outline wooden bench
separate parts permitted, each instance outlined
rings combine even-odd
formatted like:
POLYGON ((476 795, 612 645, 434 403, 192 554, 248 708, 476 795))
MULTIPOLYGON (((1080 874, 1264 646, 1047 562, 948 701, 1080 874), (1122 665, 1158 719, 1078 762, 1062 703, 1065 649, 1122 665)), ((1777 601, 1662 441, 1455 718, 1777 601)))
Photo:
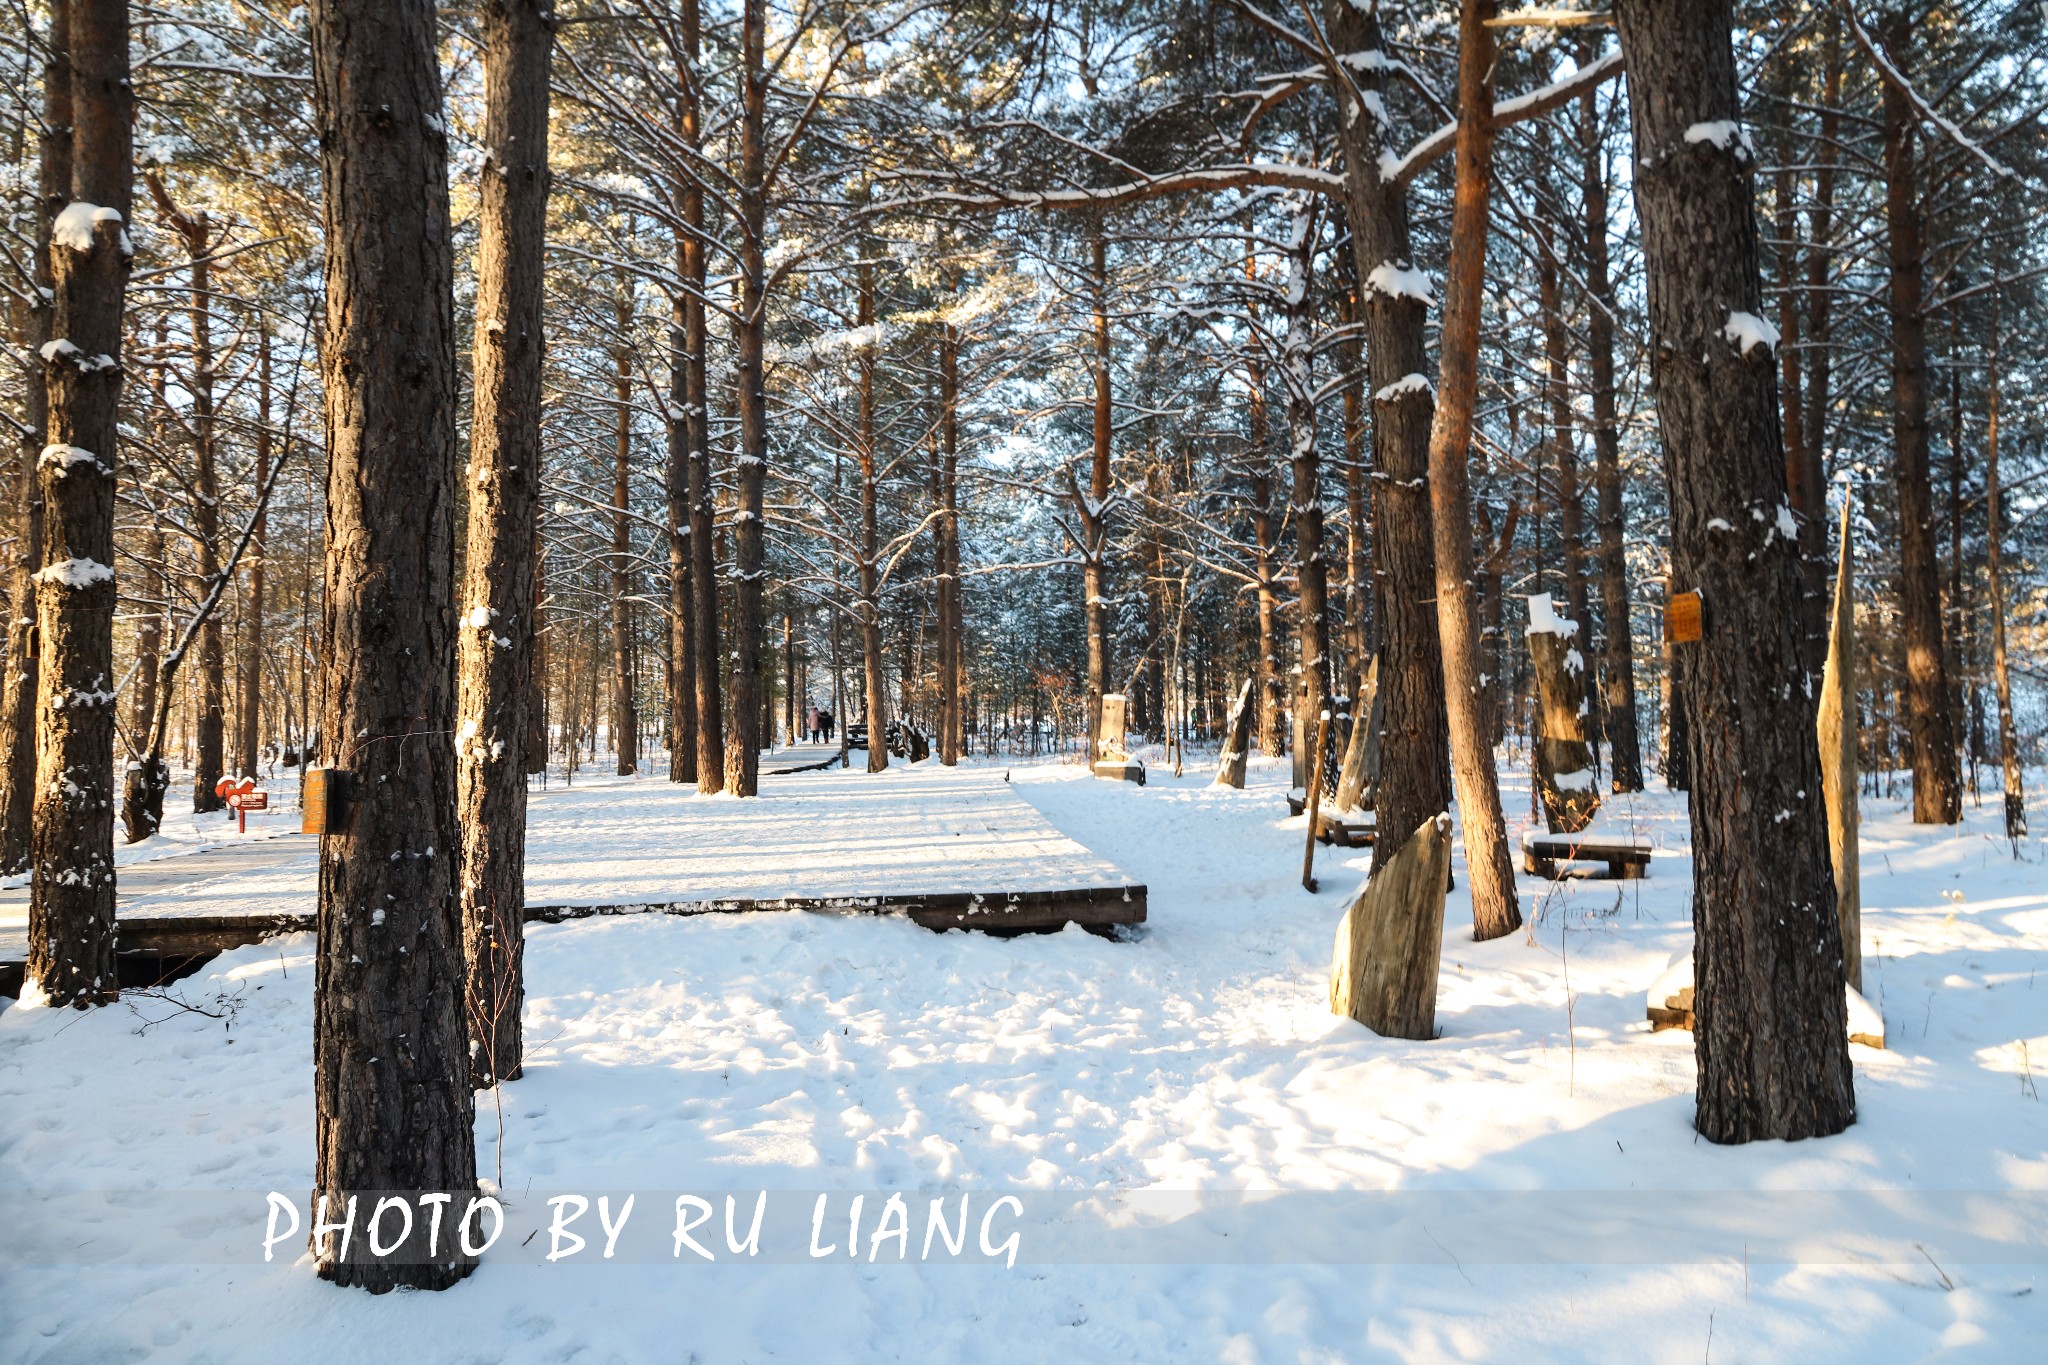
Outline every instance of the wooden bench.
MULTIPOLYGON (((1352 848, 1372 846, 1375 838, 1375 825, 1371 811, 1349 813, 1349 818, 1343 818, 1327 810, 1318 810, 1318 841, 1324 844, 1352 848)), ((1286 798, 1291 816, 1300 816, 1305 813, 1306 801, 1297 788, 1289 792, 1286 798)))
POLYGON ((1592 830, 1571 834, 1552 834, 1531 830, 1524 833, 1522 844, 1524 872, 1555 880, 1561 877, 1564 863, 1578 861, 1605 862, 1609 878, 1636 879, 1645 876, 1654 848, 1647 838, 1592 830))

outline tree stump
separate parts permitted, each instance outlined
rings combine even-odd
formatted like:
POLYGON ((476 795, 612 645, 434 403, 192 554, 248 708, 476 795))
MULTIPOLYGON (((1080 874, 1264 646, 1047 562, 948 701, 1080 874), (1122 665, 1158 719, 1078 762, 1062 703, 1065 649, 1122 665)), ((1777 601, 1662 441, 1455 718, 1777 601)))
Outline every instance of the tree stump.
POLYGON ((1228 713, 1222 750, 1214 784, 1243 789, 1250 741, 1250 703, 1256 680, 1247 677, 1228 713))
POLYGON ((1576 833, 1588 827, 1602 804, 1586 734, 1588 707, 1584 658, 1574 644, 1580 624, 1557 614, 1549 594, 1533 594, 1529 600, 1530 623, 1525 632, 1539 690, 1534 774, 1549 833, 1576 833))
POLYGON ((1341 766, 1334 801, 1335 810, 1340 813, 1372 809, 1379 774, 1380 734, 1384 721, 1379 694, 1379 662, 1376 656, 1361 679, 1351 732, 1341 766))
POLYGON ((1340 921, 1335 937, 1330 993, 1331 1012, 1353 1019, 1384 1037, 1426 1040, 1435 1037, 1434 1014, 1442 932, 1451 858, 1451 817, 1443 813, 1426 820, 1366 884, 1340 921))

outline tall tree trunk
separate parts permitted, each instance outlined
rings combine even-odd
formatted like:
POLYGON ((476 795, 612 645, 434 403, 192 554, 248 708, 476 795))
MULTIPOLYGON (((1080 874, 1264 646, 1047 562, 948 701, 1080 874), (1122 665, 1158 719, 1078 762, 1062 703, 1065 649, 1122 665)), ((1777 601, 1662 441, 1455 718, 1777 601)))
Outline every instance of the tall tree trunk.
MULTIPOLYGON (((1295 523, 1298 630, 1301 677, 1299 696, 1308 736, 1315 736, 1318 719, 1331 697, 1327 607, 1327 571, 1323 556, 1324 518, 1321 495, 1321 462, 1317 446, 1310 286, 1316 234, 1314 218, 1307 204, 1295 208, 1284 353, 1287 412, 1292 468, 1292 515, 1295 523)), ((1334 784, 1335 765, 1324 765, 1334 784)))
POLYGON ((1108 309, 1109 280, 1106 253, 1106 230, 1098 218, 1092 228, 1090 280, 1092 307, 1093 373, 1092 454, 1088 495, 1075 498, 1083 530, 1083 581, 1087 647, 1086 708, 1086 758, 1091 765, 1098 757, 1098 737, 1102 715, 1102 703, 1112 671, 1109 610, 1107 596, 1108 506, 1110 488, 1113 417, 1110 364, 1111 342, 1108 309))
MULTIPOLYGON (((454 745, 455 596, 453 578, 456 388, 446 150, 433 6, 421 0, 318 0, 312 16, 314 94, 323 176, 326 315, 323 361, 328 462, 322 731, 358 799, 346 829, 323 837, 314 1031, 316 1115, 315 1208, 325 1198, 333 1218, 360 1195, 447 1193, 460 1211, 476 1193, 471 1074, 464 1025, 454 745)), ((379 1292, 398 1287, 447 1288, 475 1265, 445 1234, 428 1256, 428 1220, 422 1216, 392 1255, 379 1258, 359 1234, 343 1260, 338 1238, 315 1237, 312 1254, 321 1277, 379 1292)))
MULTIPOLYGON (((1607 165, 1595 91, 1580 102, 1587 285, 1590 292, 1588 372, 1592 399, 1600 586, 1604 629, 1604 706, 1612 790, 1619 794, 1643 790, 1641 750, 1637 724, 1631 607, 1624 542, 1623 478, 1620 466, 1614 354, 1615 302, 1609 265, 1607 165)), ((1586 66, 1598 55, 1589 43, 1579 48, 1578 63, 1586 66)))
MULTIPOLYGON (((1342 79, 1338 136, 1345 164, 1345 201, 1364 304, 1372 411, 1375 500, 1374 533, 1384 729, 1373 868, 1382 868, 1414 830, 1449 806, 1448 730, 1437 611, 1429 451, 1433 412, 1424 335, 1429 289, 1413 269, 1407 194, 1403 185, 1380 177, 1384 130, 1361 96, 1378 91, 1383 79, 1378 66, 1368 66, 1342 79)), ((1337 52, 1375 52, 1382 46, 1378 16, 1345 0, 1325 0, 1325 21, 1337 52)))
MULTIPOLYGON (((0 678, 0 809, 0 875, 16 875, 29 868, 34 810, 40 646, 37 627, 37 576, 41 566, 44 508, 39 460, 47 441, 48 392, 43 378, 30 374, 25 385, 25 419, 19 457, 20 524, 17 557, 10 567, 5 669, 0 678)), ((23 349, 36 356, 52 337, 54 288, 51 226, 71 197, 73 146, 69 0, 52 0, 44 70, 42 122, 38 137, 39 184, 34 237, 33 280, 23 349)))
POLYGON ((45 361, 47 442, 36 463, 43 501, 41 569, 36 573, 39 650, 28 977, 53 1004, 83 1006, 111 1001, 118 993, 112 843, 115 712, 112 630, 116 601, 113 540, 124 295, 133 255, 126 228, 131 209, 133 92, 129 80, 129 30, 126 0, 71 0, 69 35, 74 135, 70 199, 52 228, 53 314, 45 361))
POLYGON ((768 447, 764 352, 766 317, 765 233, 767 160, 766 106, 769 76, 764 63, 766 0, 744 0, 742 13, 739 210, 739 305, 736 323, 736 380, 740 432, 733 554, 735 580, 731 661, 731 741, 726 756, 726 790, 748 798, 757 792, 761 720, 760 683, 764 582, 764 492, 768 447))
MULTIPOLYGON (((680 186, 684 230, 679 239, 683 329, 684 411, 686 420, 691 604, 690 621, 697 733, 696 778, 699 793, 714 794, 725 789, 725 759, 722 694, 724 673, 718 597, 707 359, 708 332, 704 299, 707 282, 705 195, 700 181, 689 175, 680 186)), ((679 102, 682 141, 692 155, 701 154, 703 94, 700 71, 701 17, 699 0, 681 0, 681 38, 687 69, 682 74, 679 102)))
POLYGON ((1993 291, 1988 362, 1986 473, 1987 539, 1987 583, 1990 601, 1993 676, 2003 788, 2004 830, 2016 849, 2028 832, 2023 779, 2012 704, 2006 626, 2006 600, 2003 570, 2002 493, 2000 467, 2000 365, 1999 294, 1993 291))
POLYGON ((1773 361, 1765 333, 1750 152, 1741 134, 1729 5, 1617 0, 1616 13, 1628 65, 1636 196, 1648 283, 1652 372, 1670 489, 1674 586, 1704 594, 1707 638, 1682 644, 1691 751, 1697 1129, 1717 1143, 1838 1133, 1856 1117, 1847 1045, 1842 948, 1822 803, 1814 695, 1806 685, 1800 640, 1801 571, 1790 525, 1773 361), (1719 137, 1687 138, 1700 127, 1724 129, 1719 137))
POLYGON ((1809 669, 1817 673, 1824 663, 1828 642, 1828 577, 1831 565, 1827 536, 1825 454, 1832 377, 1832 234, 1843 61, 1838 12, 1830 7, 1823 16, 1823 63, 1821 105, 1813 155, 1815 167, 1805 258, 1804 321, 1798 332, 1785 334, 1786 343, 1802 333, 1806 344, 1800 347, 1804 409, 1800 423, 1799 450, 1803 471, 1793 493, 1815 490, 1816 504, 1799 527, 1804 580, 1804 649, 1809 669))
POLYGON ((937 561, 940 618, 939 753, 942 766, 956 766, 962 754, 964 731, 962 705, 964 631, 960 580, 958 486, 959 386, 958 365, 961 346, 961 330, 953 323, 942 321, 940 343, 941 460, 937 561))
POLYGON ((1538 218, 1542 239, 1539 245, 1539 297, 1546 367, 1545 390, 1550 419, 1550 445, 1555 461, 1555 489, 1559 514, 1559 537, 1564 595, 1569 615, 1583 624, 1587 621, 1584 564, 1583 503, 1580 496, 1568 362, 1568 339, 1562 309, 1557 228, 1539 199, 1538 218))
MULTIPOLYGON (((1257 740, 1259 751, 1265 757, 1280 757, 1285 751, 1285 704, 1279 653, 1278 519, 1276 515, 1263 364, 1254 356, 1247 359, 1249 484, 1253 533, 1258 657, 1256 667, 1258 681, 1257 740)), ((1247 242, 1246 275, 1252 274, 1253 262, 1247 242)))
POLYGON ((546 208, 551 182, 548 166, 548 86, 555 21, 547 0, 493 0, 484 7, 485 161, 480 177, 480 219, 467 547, 462 602, 468 606, 457 641, 458 698, 457 801, 461 832, 460 903, 471 1084, 483 1089, 522 1073, 524 859, 535 637, 537 530, 539 495, 546 208))
POLYGON ((1472 897, 1474 939, 1485 941, 1508 934, 1522 924, 1484 704, 1468 463, 1476 408, 1494 130, 1491 86, 1495 57, 1494 35, 1487 23, 1498 10, 1497 0, 1463 0, 1460 21, 1456 175, 1450 250, 1442 315, 1438 392, 1429 447, 1429 484, 1433 522, 1436 599, 1450 746, 1472 897))
MULTIPOLYGON (((190 302, 187 309, 191 364, 183 379, 191 400, 190 436, 192 441, 191 508, 195 564, 193 597, 202 599, 219 573, 219 525, 218 436, 214 386, 214 354, 211 336, 211 255, 216 241, 208 213, 182 208, 171 199, 159 176, 151 171, 144 180, 161 213, 179 235, 187 253, 190 302)), ((225 662, 219 613, 210 613, 201 625, 198 642, 197 749, 193 790, 194 812, 223 810, 226 800, 215 790, 225 771, 225 662)))
MULTIPOLYGON (((689 481, 692 422, 702 420, 691 416, 688 373, 690 297, 680 288, 672 299, 669 344, 670 379, 666 423, 665 508, 669 579, 669 650, 668 701, 670 782, 695 784, 698 773, 697 671, 693 640, 694 592, 692 580, 689 481)), ((688 274, 687 236, 677 234, 678 276, 688 274)))
POLYGON ((623 340, 630 337, 633 320, 630 279, 620 280, 621 295, 615 302, 615 326, 622 343, 614 353, 615 427, 610 571, 612 625, 612 670, 609 726, 612 736, 617 775, 630 775, 638 771, 638 722, 632 663, 631 463, 633 351, 623 340))
MULTIPOLYGON (((268 529, 267 502, 257 515, 252 539, 244 560, 248 570, 243 627, 240 635, 237 665, 238 690, 243 700, 238 710, 237 769, 242 776, 255 777, 260 757, 263 684, 261 672, 265 655, 265 551, 268 529)), ((267 321, 259 324, 257 416, 255 439, 255 485, 259 490, 267 481, 272 460, 271 417, 272 393, 272 343, 267 321)))
MULTIPOLYGON (((1370 612, 1372 596, 1368 515, 1371 499, 1367 484, 1365 403, 1361 375, 1345 385, 1343 392, 1343 439, 1346 504, 1346 568, 1343 606, 1347 660, 1346 682, 1363 677, 1373 651, 1370 612)), ((1363 365, 1362 347, 1354 336, 1340 349, 1345 367, 1358 372, 1363 365)), ((1359 321, 1356 291, 1343 295, 1339 318, 1348 326, 1359 321)))
MULTIPOLYGON (((1929 460, 1929 428, 1923 272, 1924 230, 1915 145, 1916 116, 1905 95, 1889 80, 1881 81, 1892 339, 1894 474, 1899 518, 1901 618, 1905 643, 1915 823, 1955 824, 1960 818, 1958 755, 1944 647, 1929 460)), ((1904 21, 1889 22, 1884 38, 1894 65, 1910 72, 1904 21)))
POLYGON ((873 773, 887 768, 889 757, 884 736, 888 713, 881 632, 878 503, 879 464, 876 446, 874 381, 879 343, 875 322, 875 291, 872 261, 864 259, 857 268, 857 325, 864 339, 858 357, 858 406, 857 454, 861 474, 859 564, 860 620, 863 663, 863 693, 867 727, 866 771, 873 773))

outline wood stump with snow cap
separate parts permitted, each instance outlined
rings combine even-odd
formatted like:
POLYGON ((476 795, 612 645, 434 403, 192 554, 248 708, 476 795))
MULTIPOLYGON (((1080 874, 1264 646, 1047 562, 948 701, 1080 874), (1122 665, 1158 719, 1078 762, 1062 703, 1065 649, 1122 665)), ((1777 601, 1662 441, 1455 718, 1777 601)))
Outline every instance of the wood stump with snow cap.
POLYGON ((1550 594, 1533 594, 1529 600, 1530 621, 1526 634, 1538 691, 1534 776, 1549 833, 1576 833, 1588 827, 1600 808, 1601 800, 1586 731, 1588 708, 1585 661, 1576 646, 1579 623, 1556 613, 1550 594))

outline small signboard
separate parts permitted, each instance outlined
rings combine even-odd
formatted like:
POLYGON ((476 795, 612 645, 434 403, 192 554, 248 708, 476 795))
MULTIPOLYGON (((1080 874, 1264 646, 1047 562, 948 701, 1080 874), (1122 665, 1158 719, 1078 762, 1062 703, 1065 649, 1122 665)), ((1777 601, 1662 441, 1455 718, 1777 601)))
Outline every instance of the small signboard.
POLYGON ((1698 591, 1687 591, 1672 595, 1668 604, 1666 615, 1666 639, 1674 643, 1697 641, 1703 639, 1703 599, 1698 591))
POLYGON ((345 831, 352 815, 349 775, 345 770, 322 767, 305 770, 302 791, 302 832, 320 835, 337 834, 345 831))

